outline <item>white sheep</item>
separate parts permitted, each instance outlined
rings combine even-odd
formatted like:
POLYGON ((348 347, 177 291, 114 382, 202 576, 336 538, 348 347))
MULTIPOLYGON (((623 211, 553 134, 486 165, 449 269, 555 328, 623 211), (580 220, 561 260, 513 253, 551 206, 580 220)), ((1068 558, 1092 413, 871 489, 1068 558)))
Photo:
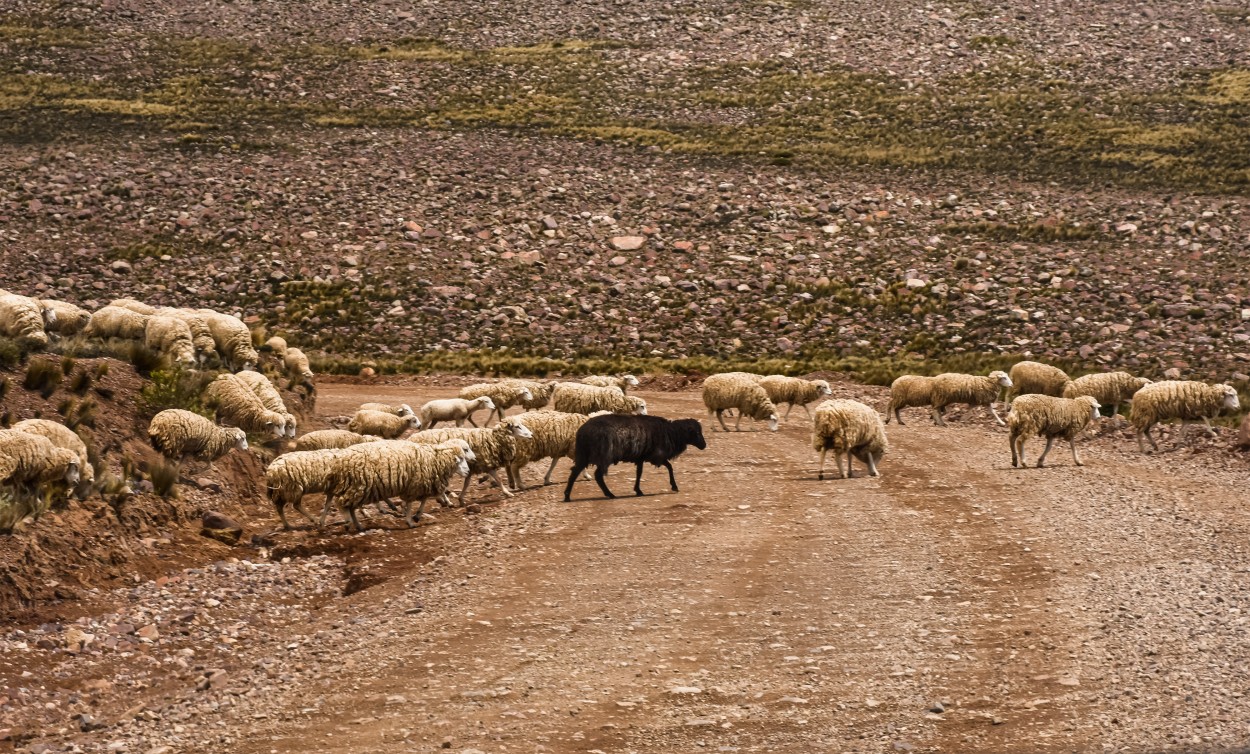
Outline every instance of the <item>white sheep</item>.
MULTIPOLYGON (((363 410, 380 411, 402 417, 411 416, 415 414, 410 405, 406 404, 393 405, 375 402, 360 404, 358 410, 363 410)), ((425 423, 423 418, 423 424, 425 423)))
POLYGON ((812 414, 807 405, 825 396, 833 395, 829 382, 820 379, 810 380, 780 375, 770 375, 759 380, 757 384, 764 388, 770 399, 776 407, 787 403, 788 409, 782 419, 786 419, 795 404, 802 406, 810 419, 812 414))
POLYGON ((347 426, 348 430, 360 434, 377 436, 386 439, 397 439, 410 429, 419 429, 422 424, 421 419, 416 416, 398 416, 394 414, 380 411, 360 410, 353 417, 347 426))
POLYGON ((159 308, 131 298, 122 298, 111 301, 107 306, 122 308, 141 314, 147 315, 151 315, 156 313, 159 308))
POLYGON ((248 446, 245 432, 240 428, 219 426, 201 415, 181 409, 168 409, 157 413, 149 423, 148 433, 152 446, 165 457, 179 464, 188 456, 212 463, 232 450, 246 450, 248 446))
POLYGON ((580 381, 584 384, 600 387, 614 387, 618 389, 623 393, 627 393, 629 387, 636 387, 639 383, 638 379, 632 374, 627 374, 619 376, 611 376, 595 375, 583 377, 580 381))
POLYGON ((470 475, 466 476, 464 485, 459 495, 459 503, 463 505, 472 474, 486 474, 498 485, 505 497, 512 497, 511 493, 498 477, 497 470, 508 467, 516 452, 515 439, 529 439, 534 435, 523 423, 524 417, 506 417, 493 428, 466 429, 462 428, 447 428, 421 431, 407 438, 413 443, 434 444, 457 439, 467 441, 475 456, 470 465, 470 475))
POLYGON ((740 431, 740 424, 743 416, 759 421, 766 420, 771 431, 777 431, 779 422, 775 406, 768 396, 767 392, 750 373, 721 373, 712 375, 704 380, 702 394, 703 401, 708 410, 709 420, 714 416, 719 423, 723 431, 729 431, 724 421, 723 412, 727 409, 737 409, 738 413, 735 430, 740 431))
POLYGON ((254 392, 234 374, 221 374, 206 387, 203 396, 205 406, 214 410, 217 420, 240 428, 248 432, 271 435, 276 438, 282 438, 286 432, 286 415, 267 409, 254 392))
POLYGON ((1024 445, 1026 440, 1036 436, 1046 438, 1047 443, 1036 464, 1041 469, 1055 439, 1062 438, 1069 442, 1075 465, 1082 466, 1075 442, 1076 435, 1100 416, 1098 400, 1091 396, 1084 396, 1073 399, 1060 398, 1039 394, 1028 394, 1017 397, 1012 403, 1007 419, 1012 456, 1012 467, 1025 466, 1024 445))
POLYGON ((29 348, 45 348, 48 344, 48 337, 45 328, 56 323, 56 315, 54 310, 46 307, 40 300, 7 292, 0 294, 0 334, 16 339, 29 348))
POLYGON ((1006 372, 996 370, 985 376, 956 373, 946 373, 935 376, 930 383, 930 396, 931 414, 935 424, 945 426, 943 415, 946 408, 951 405, 959 404, 988 407, 996 422, 1001 425, 1005 424, 993 406, 1003 388, 1011 388, 1013 384, 1006 372))
POLYGON ((921 407, 927 407, 932 403, 931 392, 932 377, 917 375, 904 375, 895 379, 891 384, 889 401, 886 411, 885 424, 889 424, 892 418, 896 419, 900 425, 904 425, 900 412, 902 408, 921 407))
POLYGON ((512 382, 522 385, 530 391, 531 397, 527 399, 523 397, 518 404, 527 411, 533 411, 543 409, 549 404, 555 388, 559 383, 555 381, 512 380, 512 382))
POLYGON ((94 482, 94 469, 90 462, 86 446, 82 439, 71 429, 60 423, 44 419, 28 419, 16 423, 10 428, 13 430, 41 436, 47 439, 55 446, 72 451, 78 457, 80 481, 82 485, 87 486, 94 482))
POLYGON ((647 414, 647 408, 644 400, 635 396, 626 395, 616 388, 592 386, 580 383, 564 382, 557 385, 552 395, 551 408, 558 412, 589 414, 602 411, 624 414, 647 414))
POLYGON ((1036 361, 1021 361, 1011 367, 1009 374, 1012 385, 1008 400, 1009 407, 1015 397, 1028 394, 1039 394, 1054 397, 1061 397, 1071 380, 1067 373, 1056 367, 1036 361))
POLYGON ((363 529, 356 517, 356 510, 370 503, 378 503, 392 497, 398 497, 405 502, 404 519, 409 528, 421 518, 427 498, 439 496, 447 487, 451 476, 457 473, 467 476, 470 472, 468 453, 461 443, 451 442, 429 445, 420 443, 385 441, 358 445, 339 451, 323 451, 343 454, 329 462, 330 470, 326 485, 326 501, 319 526, 324 526, 325 517, 332 505, 337 503, 349 517, 351 525, 358 531, 363 529), (420 499, 420 505, 414 517, 411 513, 412 501, 420 499))
MULTIPOLYGON (((522 418, 526 428, 530 430, 532 438, 514 438, 515 446, 514 456, 508 466, 509 483, 517 490, 525 490, 520 470, 531 463, 548 458, 552 460, 543 479, 543 485, 552 484, 551 476, 560 458, 574 459, 577 430, 592 416, 578 413, 568 413, 549 410, 542 410, 526 413, 522 418)), ((608 412, 596 412, 594 416, 602 415, 608 412)))
MULTIPOLYGON (((274 459, 265 470, 266 492, 268 498, 274 506, 285 530, 289 530, 291 526, 286 516, 286 508, 289 504, 315 526, 318 522, 303 508, 302 501, 307 494, 325 493, 333 462, 343 455, 347 445, 341 448, 326 448, 302 450, 281 455, 274 459)), ((318 433, 314 432, 304 436, 301 440, 318 433)))
POLYGON ((466 419, 474 428, 478 427, 472 417, 473 413, 483 408, 494 411, 495 405, 490 397, 485 395, 471 400, 459 398, 433 400, 422 405, 419 413, 422 425, 428 429, 432 429, 441 421, 447 422, 454 421, 456 426, 460 427, 466 419))
POLYGON ((258 397, 266 409, 282 415, 285 421, 284 430, 287 438, 295 438, 297 430, 297 418, 288 411, 280 394, 269 378, 258 372, 251 370, 242 370, 234 375, 258 397))
POLYGON ((156 310, 155 315, 172 317, 180 320, 187 325, 195 351, 197 360, 201 363, 208 361, 210 357, 217 357, 216 343, 205 318, 197 310, 182 308, 167 307, 156 310))
POLYGON ((1236 389, 1226 384, 1209 385, 1198 381, 1161 381, 1144 386, 1134 396, 1129 419, 1136 431, 1137 442, 1141 451, 1146 452, 1142 436, 1149 440, 1154 450, 1158 451, 1158 444, 1149 432, 1156 423, 1178 418, 1182 423, 1182 434, 1189 424, 1199 421, 1203 421, 1208 436, 1215 436, 1209 420, 1224 411, 1235 411, 1239 409, 1239 399, 1236 389))
POLYGON ((1134 396, 1140 389, 1153 382, 1149 379, 1136 377, 1126 372, 1118 371, 1114 372, 1090 374, 1080 377, 1072 381, 1066 386, 1063 394, 1063 398, 1074 398, 1087 395, 1094 397, 1102 406, 1111 406, 1108 416, 1117 416, 1121 403, 1131 403, 1134 396))
POLYGON ((45 309, 54 312, 55 318, 45 324, 46 332, 64 336, 73 336, 83 331, 89 323, 91 318, 91 312, 76 305, 68 302, 51 299, 41 299, 40 302, 45 309))
POLYGON ((279 359, 284 359, 286 353, 288 349, 287 341, 283 338, 279 336, 272 336, 264 343, 264 348, 270 351, 279 359))
POLYGON ((822 479, 827 450, 834 450, 840 479, 852 476, 852 458, 859 458, 868 468, 870 476, 880 476, 876 465, 888 448, 884 425, 878 412, 865 404, 852 400, 839 399, 822 402, 816 410, 813 424, 812 447, 820 453, 818 479, 822 479), (842 454, 846 455, 847 466, 844 474, 842 463, 842 454))
POLYGON ((259 359, 258 355, 252 344, 252 337, 249 328, 239 318, 212 310, 200 308, 194 311, 203 317, 211 333, 217 350, 225 364, 233 371, 254 369, 259 359))
POLYGON ((283 357, 283 363, 289 377, 293 382, 311 387, 313 384, 314 374, 311 368, 309 359, 303 351, 297 348, 288 348, 283 357))
POLYGON ((506 409, 518 405, 523 401, 530 401, 534 399, 533 392, 520 380, 502 380, 494 383, 479 383, 467 386, 459 391, 458 397, 467 400, 472 400, 484 396, 490 398, 494 408, 485 421, 488 425, 496 412, 501 420, 504 416, 506 409))
POLYGON ((79 457, 74 451, 54 445, 48 438, 35 434, 14 430, 0 430, 0 485, 15 485, 28 494, 34 494, 41 485, 62 482, 73 488, 79 483, 81 473, 79 457))
POLYGON ((363 435, 346 430, 336 429, 326 429, 309 432, 296 439, 294 450, 299 451, 306 451, 328 449, 340 449, 366 442, 373 442, 383 440, 375 436, 363 435))
POLYGON ((197 358, 189 327, 183 320, 171 316, 153 315, 148 318, 145 329, 144 342, 145 347, 154 352, 166 355, 175 362, 190 367, 197 365, 197 358))
POLYGON ((102 308, 93 313, 84 333, 89 337, 104 339, 114 338, 137 341, 142 341, 146 336, 147 324, 152 315, 136 312, 130 309, 111 305, 102 308))

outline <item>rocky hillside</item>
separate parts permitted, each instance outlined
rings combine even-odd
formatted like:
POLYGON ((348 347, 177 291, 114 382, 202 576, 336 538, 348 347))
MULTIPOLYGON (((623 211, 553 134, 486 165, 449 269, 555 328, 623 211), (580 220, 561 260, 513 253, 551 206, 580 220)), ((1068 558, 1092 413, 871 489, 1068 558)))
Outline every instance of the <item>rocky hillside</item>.
POLYGON ((492 350, 565 358, 602 354, 664 358, 732 354, 821 361, 851 356, 945 359, 965 353, 1030 354, 1091 369, 1110 366, 1240 380, 1250 368, 1249 222, 1243 211, 1250 166, 1250 81, 1245 10, 1202 3, 1091 3, 1077 12, 1051 1, 1018 8, 963 2, 923 10, 910 3, 775 2, 639 3, 605 7, 548 2, 403 4, 19 0, 0 26, 0 271, 9 287, 94 304, 122 294, 154 301, 240 309, 317 350, 399 359, 416 353, 492 350))

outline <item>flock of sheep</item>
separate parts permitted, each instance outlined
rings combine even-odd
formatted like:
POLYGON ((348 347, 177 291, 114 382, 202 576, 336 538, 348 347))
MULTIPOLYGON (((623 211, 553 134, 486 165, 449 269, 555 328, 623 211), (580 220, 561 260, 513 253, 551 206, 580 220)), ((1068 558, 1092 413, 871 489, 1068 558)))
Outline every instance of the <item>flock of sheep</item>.
MULTIPOLYGON (((592 464, 602 493, 612 497, 603 477, 608 466, 622 461, 637 464, 635 491, 638 495, 644 462, 668 468, 671 489, 678 489, 670 461, 689 447, 706 448, 699 422, 647 416, 646 402, 628 392, 639 383, 632 375, 587 377, 578 382, 507 379, 467 386, 456 398, 432 400, 419 407, 364 403, 344 428, 298 433, 297 420, 268 376, 255 370, 259 360, 249 328, 238 318, 205 309, 160 308, 122 298, 92 313, 67 303, 0 293, 0 333, 38 348, 52 337, 75 335, 138 342, 192 369, 216 362, 228 370, 209 382, 200 399, 216 420, 180 408, 159 412, 147 428, 153 448, 179 465, 189 456, 212 463, 234 449, 246 449, 249 434, 294 447, 276 457, 265 470, 267 494, 286 529, 288 506, 320 528, 334 507, 359 531, 358 510, 400 498, 407 525, 419 520, 430 497, 450 506, 450 479, 458 473, 464 480, 457 499, 462 506, 472 477, 486 474, 507 497, 525 488, 520 471, 529 463, 551 460, 542 483, 549 484, 559 458, 574 461, 564 498, 592 464), (316 492, 326 497, 318 519, 303 508, 303 498, 316 492), (486 410, 481 427, 474 418, 486 410)), ((1024 465, 1024 441, 1037 436, 1048 441, 1036 464, 1041 467, 1056 438, 1069 441, 1075 464, 1081 465, 1074 439, 1106 408, 1132 403, 1131 419, 1142 452, 1155 424, 1171 419, 1206 423, 1223 411, 1240 408, 1233 387, 1189 381, 1154 382, 1118 371, 1073 379, 1056 367, 1029 361, 985 375, 902 376, 893 382, 884 420, 875 409, 857 401, 826 399, 812 412, 808 406, 833 393, 827 381, 737 372, 710 375, 701 393, 712 429, 730 430, 724 418, 735 411, 735 430, 744 418, 765 422, 773 432, 798 404, 812 420, 811 446, 819 453, 819 478, 823 479, 827 452, 834 451, 840 479, 848 475, 856 458, 873 474, 888 447, 885 426, 906 408, 928 407, 934 424, 945 425, 944 412, 951 405, 983 406, 1008 429, 1013 465, 1024 465), (1006 390, 1009 410, 1005 421, 994 407, 1006 390)), ((36 418, 0 431, 0 483, 35 487, 55 481, 89 487, 92 473, 85 446, 75 433, 58 423, 36 418)), ((265 344, 281 361, 293 384, 313 385, 307 356, 273 337, 265 344)))

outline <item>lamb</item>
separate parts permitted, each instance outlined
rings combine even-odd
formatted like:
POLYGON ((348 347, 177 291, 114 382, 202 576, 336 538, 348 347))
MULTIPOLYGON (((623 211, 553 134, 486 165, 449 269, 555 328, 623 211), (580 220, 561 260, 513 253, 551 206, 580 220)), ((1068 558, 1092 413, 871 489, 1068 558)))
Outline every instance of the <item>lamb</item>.
POLYGON ((288 411, 280 394, 267 377, 255 371, 249 370, 243 370, 234 375, 258 397, 266 409, 282 415, 285 421, 284 430, 287 438, 294 438, 297 430, 297 418, 288 411))
POLYGON ((1007 418, 1012 455, 1012 467, 1025 466, 1024 442, 1034 436, 1046 437, 1047 443, 1036 464, 1037 468, 1042 468, 1055 439, 1060 438, 1069 441, 1075 465, 1082 466, 1075 442, 1076 435, 1100 416, 1098 400, 1091 396, 1082 396, 1074 399, 1060 398, 1038 394, 1027 394, 1016 398, 1012 403, 1007 418))
POLYGON ((931 399, 931 414, 935 424, 946 427, 943 416, 946 407, 956 404, 988 407, 996 422, 1001 425, 1005 424, 993 406, 1002 389, 1012 387, 1013 383, 1010 377, 1004 372, 997 370, 985 376, 956 373, 946 373, 935 376, 930 383, 931 399))
POLYGON ((27 494, 35 494, 41 485, 63 482, 72 488, 80 481, 80 463, 78 455, 74 451, 56 446, 48 438, 35 434, 11 429, 0 431, 0 485, 14 485, 27 494))
POLYGON ((54 446, 66 449, 76 453, 79 463, 80 484, 87 486, 94 482, 94 469, 90 462, 86 445, 74 431, 60 423, 43 419, 28 419, 15 423, 10 429, 40 436, 49 440, 54 446))
POLYGON ((454 421, 456 426, 460 427, 466 419, 474 428, 478 427, 472 418, 472 414, 478 410, 485 408, 493 412, 496 406, 490 397, 484 395, 469 401, 461 398, 432 400, 423 405, 420 410, 421 424, 428 429, 432 429, 441 421, 454 421))
POLYGON ((506 380, 494 383, 478 383, 465 387, 459 392, 458 397, 467 400, 472 400, 483 396, 489 397, 494 405, 494 409, 488 416, 486 421, 487 425, 496 411, 502 421, 506 409, 519 404, 523 401, 532 401, 534 397, 530 389, 519 381, 506 380))
POLYGON ((399 496, 405 503, 404 518, 409 528, 421 518, 427 499, 440 494, 447 486, 451 476, 456 473, 469 477, 470 469, 468 458, 470 454, 460 443, 452 442, 429 445, 416 443, 385 441, 358 445, 339 451, 321 451, 344 454, 333 459, 326 483, 326 502, 321 519, 322 527, 331 504, 337 503, 348 515, 351 524, 358 531, 362 530, 355 511, 363 505, 399 496), (412 502, 418 498, 421 502, 415 516, 411 515, 412 502))
POLYGON ((412 442, 422 444, 436 444, 456 439, 467 441, 476 458, 470 464, 470 475, 466 475, 463 487, 457 498, 462 506, 473 474, 486 474, 498 485, 505 497, 511 497, 513 493, 498 479, 497 470, 509 466, 516 453, 515 438, 528 439, 534 436, 518 417, 505 417, 493 428, 464 429, 448 428, 418 432, 408 439, 412 442))
POLYGON ((334 429, 312 431, 299 437, 295 442, 295 451, 306 451, 328 449, 340 449, 367 442, 381 441, 382 438, 360 434, 346 430, 334 429))
POLYGON ((83 331, 89 323, 92 316, 90 312, 71 303, 52 299, 41 299, 40 302, 46 310, 51 310, 56 317, 45 326, 46 332, 54 333, 61 336, 69 336, 76 335, 83 331))
POLYGON ((1035 361, 1021 361, 1012 366, 1009 375, 1012 385, 1008 401, 1009 407, 1015 397, 1028 394, 1039 394, 1054 397, 1061 397, 1071 380, 1066 372, 1056 367, 1035 361))
POLYGON ((124 298, 114 300, 107 305, 109 306, 123 308, 140 314, 149 315, 157 313, 158 308, 137 300, 128 298, 124 298))
POLYGON ((279 359, 283 359, 288 349, 288 345, 286 340, 279 336, 273 336, 266 341, 263 348, 271 352, 279 359))
POLYGON ((1120 403, 1131 402, 1134 395, 1143 387, 1153 382, 1149 378, 1137 378, 1126 372, 1118 371, 1114 372, 1085 375, 1074 380, 1066 386, 1063 394, 1063 398, 1075 398, 1086 395, 1094 397, 1101 406, 1111 405, 1109 416, 1118 415, 1120 403))
POLYGON ((114 338, 139 341, 145 339, 147 324, 152 315, 139 313, 130 309, 110 305, 102 308, 93 313, 90 321, 84 332, 88 337, 103 339, 114 338))
POLYGON ((809 380, 779 375, 770 375, 759 380, 757 384, 764 388, 774 405, 788 404, 787 413, 781 418, 786 419, 794 405, 801 405, 810 419, 811 413, 807 406, 821 397, 831 395, 832 391, 828 382, 824 380, 809 380))
POLYGON ((258 361, 259 357, 253 346, 251 333, 247 326, 238 318, 209 309, 196 309, 196 313, 203 317, 211 333, 217 350, 227 367, 234 371, 254 369, 258 361))
POLYGON ((1144 386, 1134 395, 1130 419, 1135 429, 1139 448, 1142 452, 1146 452, 1142 436, 1149 440, 1154 450, 1158 451, 1158 444, 1149 432, 1156 423, 1172 419, 1180 419, 1182 423, 1182 433, 1189 424, 1200 420, 1205 424, 1207 436, 1215 436, 1209 420, 1226 410, 1233 411, 1240 409, 1237 390, 1228 384, 1209 385, 1196 381, 1161 381, 1144 386))
POLYGON ((165 457, 180 464, 188 455, 210 463, 222 457, 232 450, 247 450, 248 444, 244 430, 232 427, 221 427, 201 415, 181 409, 168 409, 157 413, 149 423, 148 433, 152 446, 165 457))
MULTIPOLYGON (((592 417, 582 414, 543 410, 524 414, 523 421, 534 437, 515 440, 515 453, 508 467, 509 482, 516 490, 524 490, 520 471, 530 463, 550 457, 551 463, 543 479, 543 485, 551 484, 551 476, 560 458, 574 459, 576 432, 592 417)), ((606 415, 606 411, 594 415, 606 415)))
POLYGON ((634 491, 637 496, 643 496, 640 484, 644 462, 668 469, 671 490, 676 493, 678 489, 671 460, 679 456, 690 446, 704 451, 706 444, 700 423, 694 419, 670 420, 660 417, 642 415, 638 416, 605 415, 590 418, 578 430, 575 437, 574 464, 565 488, 564 501, 569 503, 574 483, 587 467, 593 464, 596 468, 594 478, 606 498, 616 497, 606 485, 605 474, 611 465, 622 462, 634 463, 636 467, 634 491))
POLYGON ((223 421, 240 428, 247 432, 272 435, 275 439, 285 436, 286 418, 283 414, 267 409, 248 385, 233 374, 222 374, 207 386, 204 392, 203 399, 206 406, 215 410, 215 415, 218 421, 223 421))
POLYGON ((551 404, 552 409, 559 412, 589 414, 601 411, 622 414, 647 414, 646 402, 635 396, 626 395, 616 388, 597 387, 578 383, 565 382, 557 385, 553 393, 551 404))
POLYGON ((584 377, 580 380, 584 384, 600 387, 614 387, 619 389, 623 393, 627 393, 629 387, 637 386, 640 382, 632 373, 619 376, 603 376, 597 375, 584 377))
POLYGON ((363 410, 380 411, 402 417, 415 415, 413 409, 407 404, 393 405, 373 402, 365 403, 360 405, 358 410, 363 410))
POLYGON ((714 416, 724 431, 729 431, 724 422, 723 411, 729 408, 738 408, 738 414, 734 429, 739 432, 741 420, 744 415, 754 420, 767 420, 770 431, 777 431, 779 424, 775 406, 769 397, 767 392, 749 373, 722 373, 709 376, 703 383, 703 401, 708 410, 709 420, 714 416))
POLYGON ((289 378, 295 383, 309 386, 313 385, 314 374, 311 368, 309 359, 301 349, 288 347, 283 358, 283 363, 289 378))
POLYGON ((55 325, 56 319, 55 310, 45 307, 40 300, 7 292, 0 294, 0 334, 19 340, 27 348, 46 348, 49 342, 45 327, 55 325))
POLYGON ((397 439, 410 429, 419 429, 422 423, 419 417, 415 416, 400 417, 393 414, 380 411, 360 410, 353 417, 348 425, 348 430, 360 434, 377 436, 386 439, 397 439))
POLYGON ((174 361, 185 366, 190 367, 197 364, 197 358, 189 327, 180 319, 171 316, 153 315, 148 318, 145 329, 144 344, 149 350, 166 355, 174 361))
POLYGON ((931 389, 932 377, 917 375, 904 375, 895 379, 891 385, 889 402, 886 411, 885 424, 889 424, 892 417, 896 419, 899 425, 904 425, 900 412, 902 408, 921 407, 929 406, 931 402, 931 389))
POLYGON ((858 401, 842 399, 824 401, 816 410, 812 435, 812 447, 820 453, 818 479, 823 481, 823 472, 827 450, 834 450, 838 469, 838 478, 852 478, 852 458, 859 458, 868 468, 870 476, 879 476, 876 464, 889 448, 883 422, 877 411, 858 401), (845 452, 847 463, 845 474, 843 470, 842 456, 845 452))

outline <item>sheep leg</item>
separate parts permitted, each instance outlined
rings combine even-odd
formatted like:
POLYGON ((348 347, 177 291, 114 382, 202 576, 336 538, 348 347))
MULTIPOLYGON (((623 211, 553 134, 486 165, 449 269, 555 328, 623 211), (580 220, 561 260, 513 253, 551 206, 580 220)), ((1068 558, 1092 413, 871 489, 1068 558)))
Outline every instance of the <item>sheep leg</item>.
POLYGON ((274 503, 276 509, 283 526, 283 530, 289 530, 292 528, 286 516, 285 509, 286 505, 285 500, 275 500, 274 503))
POLYGON ((740 425, 742 416, 742 412, 740 409, 737 413, 737 419, 735 423, 735 432, 741 432, 740 425))
POLYGON ((422 497, 414 518, 409 518, 406 513, 405 518, 408 524, 408 528, 412 528, 416 523, 420 521, 423 515, 423 511, 426 504, 427 499, 426 497, 422 497))
POLYGON ((636 463, 636 478, 634 488, 636 496, 644 496, 640 486, 644 463, 640 461, 636 463))
POLYGON ((605 466, 597 466, 594 478, 597 483, 607 499, 611 499, 616 497, 607 486, 605 478, 607 467, 605 466))
POLYGON ((853 456, 853 451, 849 447, 846 453, 847 466, 846 471, 847 471, 846 478, 853 478, 852 462, 853 456))
POLYGON ((1083 466, 1083 463, 1080 458, 1075 443, 1075 438, 1072 438, 1069 440, 1073 458, 1073 460, 1076 466, 1083 466))
POLYGON ((803 407, 808 418, 809 419, 813 418, 810 410, 807 405, 808 404, 802 404, 802 408, 803 407))
POLYGON ((867 463, 870 476, 877 477, 880 475, 876 467, 876 459, 873 454, 869 453, 867 455, 867 463))
POLYGON ((1206 428, 1206 435, 1209 437, 1215 437, 1217 434, 1212 426, 1208 417, 1203 417, 1202 420, 1206 428))
POLYGON ((524 491, 525 487, 521 479, 520 471, 520 467, 512 466, 508 466, 508 482, 514 491, 524 491))
POLYGON ((995 409, 993 402, 988 405, 989 410, 998 424, 1001 426, 1005 426, 1005 422, 995 409))
POLYGON ((579 474, 586 470, 588 464, 581 464, 575 461, 566 486, 564 498, 564 502, 570 502, 570 497, 573 486, 579 474))
MULTIPOLYGON (((723 431, 727 432, 729 431, 723 417, 723 410, 717 409, 715 412, 716 419, 718 420, 723 431)), ((709 415, 713 412, 709 411, 709 415)), ((713 425, 713 429, 715 429, 715 425, 713 425)), ((709 416, 710 421, 711 416, 709 416)))
POLYGON ((937 407, 935 406, 931 408, 931 414, 934 424, 938 426, 946 426, 942 414, 945 407, 937 407))
POLYGON ((307 512, 302 503, 302 499, 294 502, 293 506, 295 510, 299 512, 303 517, 309 521, 310 525, 316 525, 316 520, 307 512))
POLYGON ((789 404, 787 410, 785 414, 782 418, 783 420, 787 420, 790 413, 793 408, 793 403, 789 404))
POLYGON ((488 475, 500 489, 502 493, 505 497, 512 497, 513 493, 498 479, 497 470, 492 470, 487 473, 488 475))
POLYGON ((1013 432, 1009 434, 1009 442, 1011 446, 1012 458, 1012 464, 1013 468, 1020 466, 1023 461, 1023 441, 1017 433, 1013 432))
POLYGON ((843 470, 842 455, 840 451, 835 453, 835 460, 837 464, 838 470, 838 479, 845 479, 846 475, 843 470))
POLYGON ((459 504, 462 508, 465 504, 465 498, 472 479, 472 474, 470 474, 465 476, 463 486, 458 498, 459 504))
POLYGON ((1054 437, 1048 437, 1046 445, 1036 464, 1036 468, 1043 468, 1046 455, 1049 453, 1053 445, 1054 437))
POLYGON ((559 458, 552 458, 551 464, 544 477, 543 482, 543 486, 550 485, 552 482, 551 477, 558 462, 559 458))
POLYGON ((326 518, 330 509, 333 504, 333 498, 331 494, 326 494, 321 515, 317 524, 318 531, 324 530, 326 518))
POLYGON ((671 462, 667 460, 663 462, 663 466, 668 470, 671 490, 675 493, 679 491, 675 478, 674 470, 671 464, 671 462))
POLYGON ((363 528, 358 519, 356 513, 356 506, 350 506, 345 509, 350 519, 349 526, 349 530, 353 528, 358 533, 363 532, 363 528))

